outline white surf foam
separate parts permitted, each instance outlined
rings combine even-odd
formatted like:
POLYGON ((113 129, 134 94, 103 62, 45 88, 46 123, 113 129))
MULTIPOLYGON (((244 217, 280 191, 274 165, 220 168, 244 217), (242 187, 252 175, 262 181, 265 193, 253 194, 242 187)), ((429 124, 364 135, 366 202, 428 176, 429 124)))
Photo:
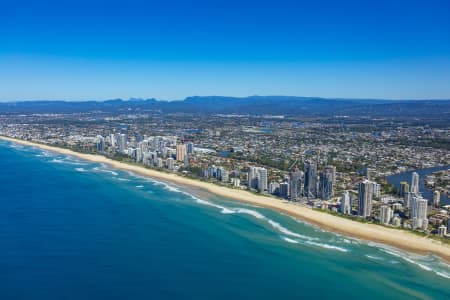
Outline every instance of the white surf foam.
POLYGON ((382 261, 385 259, 383 258, 378 256, 368 255, 364 255, 368 258, 374 260, 382 261))
POLYGON ((296 244, 300 243, 299 242, 293 239, 287 238, 289 237, 281 236, 281 238, 285 241, 289 243, 296 244))
POLYGON ((122 178, 118 177, 117 180, 122 181, 126 181, 127 182, 132 181, 130 179, 122 178))
POLYGON ((327 249, 331 249, 343 252, 347 252, 349 251, 348 249, 333 245, 322 243, 315 242, 311 241, 306 241, 306 243, 312 245, 327 249))
POLYGON ((75 168, 76 171, 81 172, 85 172, 87 171, 83 168, 79 167, 80 168, 75 168))
POLYGON ((117 176, 119 175, 118 173, 108 169, 98 169, 102 172, 109 173, 113 175, 113 176, 117 176))
POLYGON ((434 273, 439 276, 445 278, 450 279, 450 266, 440 261, 440 259, 431 255, 425 256, 416 255, 399 250, 385 245, 381 245, 377 243, 368 243, 372 246, 375 246, 381 251, 390 255, 400 258, 405 261, 418 267, 423 270, 434 273))
POLYGON ((55 158, 50 161, 52 163, 64 164, 75 165, 86 165, 86 163, 82 163, 82 162, 68 160, 64 158, 55 158))
MULTIPOLYGON (((205 200, 199 198, 187 192, 181 190, 175 185, 153 179, 154 178, 143 177, 135 174, 131 172, 129 172, 130 175, 139 178, 144 179, 150 182, 155 185, 160 186, 167 190, 172 192, 181 193, 193 199, 196 203, 207 206, 212 207, 219 209, 222 214, 242 214, 249 215, 259 220, 262 220, 268 223, 272 228, 281 233, 285 235, 305 241, 308 241, 310 245, 318 246, 324 248, 337 250, 343 252, 347 252, 348 250, 344 248, 327 244, 317 243, 312 241, 320 239, 314 237, 306 236, 292 231, 283 226, 279 223, 267 217, 258 211, 247 208, 239 207, 235 207, 231 208, 205 200)), ((296 243, 301 243, 293 238, 283 237, 288 239, 287 242, 296 243)), ((299 220, 295 219, 298 222, 304 224, 309 224, 299 220)))

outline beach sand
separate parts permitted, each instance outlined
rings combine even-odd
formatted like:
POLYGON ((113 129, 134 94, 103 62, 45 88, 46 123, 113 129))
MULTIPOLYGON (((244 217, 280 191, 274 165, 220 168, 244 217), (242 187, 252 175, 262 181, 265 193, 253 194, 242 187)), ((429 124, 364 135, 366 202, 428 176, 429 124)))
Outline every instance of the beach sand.
POLYGON ((427 254, 431 253, 439 256, 446 261, 450 263, 450 245, 424 237, 419 236, 409 232, 393 228, 384 227, 374 224, 362 223, 329 214, 283 200, 266 196, 254 194, 244 190, 234 189, 184 177, 180 175, 153 170, 138 166, 120 162, 98 155, 85 154, 76 152, 66 149, 5 137, 0 137, 1 139, 25 145, 36 147, 47 150, 76 157, 93 162, 104 163, 121 170, 130 171, 137 174, 149 177, 205 190, 211 193, 224 197, 275 210, 286 214, 315 225, 327 230, 364 240, 385 244, 411 252, 422 254, 427 254))

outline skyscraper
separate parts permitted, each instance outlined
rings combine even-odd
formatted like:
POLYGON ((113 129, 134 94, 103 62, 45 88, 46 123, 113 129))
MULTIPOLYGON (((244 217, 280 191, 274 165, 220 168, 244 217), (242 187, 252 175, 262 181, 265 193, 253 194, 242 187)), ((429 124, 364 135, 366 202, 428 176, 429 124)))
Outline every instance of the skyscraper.
POLYGON ((382 205, 380 209, 380 223, 383 224, 389 224, 392 217, 392 210, 389 206, 385 205, 382 205))
POLYGON ((127 149, 127 135, 125 134, 118 134, 120 135, 116 136, 117 140, 118 148, 119 153, 124 154, 127 149))
POLYGON ((404 204, 405 208, 410 208, 411 206, 411 199, 413 195, 411 192, 406 192, 404 198, 404 204))
POLYGON ((348 191, 347 191, 342 194, 341 199, 340 208, 340 212, 344 214, 351 214, 351 208, 352 210, 351 203, 351 197, 348 191))
POLYGON ((419 192, 419 174, 417 172, 413 172, 412 174, 411 187, 411 193, 416 194, 420 193, 419 192))
POLYGON ((96 140, 96 148, 98 152, 104 152, 105 148, 105 140, 101 135, 97 135, 96 140))
POLYGON ((256 189, 260 192, 264 192, 267 191, 268 187, 268 179, 267 170, 264 168, 258 167, 254 167, 250 166, 248 170, 248 185, 249 189, 256 189))
POLYGON ((280 197, 287 199, 289 196, 289 183, 287 182, 282 182, 281 184, 280 182, 279 191, 280 197))
POLYGON ((358 215, 363 217, 365 218, 371 215, 372 204, 373 192, 373 184, 372 182, 368 180, 363 180, 365 181, 360 182, 358 190, 359 195, 358 196, 358 215))
POLYGON ((174 161, 172 157, 168 157, 170 158, 167 158, 166 163, 166 165, 169 170, 173 170, 174 168, 174 161))
POLYGON ((317 196, 317 166, 315 163, 311 162, 306 162, 304 168, 304 197, 305 195, 308 199, 311 198, 316 198, 317 196))
POLYGON ((183 161, 183 163, 185 158, 186 152, 186 145, 184 144, 177 144, 176 147, 176 160, 179 161, 183 161))
POLYGON ((400 183, 399 196, 401 197, 405 197, 406 193, 410 192, 409 191, 409 186, 408 182, 404 181, 401 181, 400 183))
POLYGON ((192 142, 188 142, 187 144, 186 142, 186 153, 188 154, 192 154, 194 151, 194 144, 192 142))
POLYGON ((258 168, 258 188, 259 192, 263 192, 267 191, 267 169, 263 168, 258 168))
POLYGON ((440 203, 440 192, 437 190, 436 189, 433 193, 433 205, 436 207, 438 207, 440 203))
POLYGON ((412 196, 411 205, 411 211, 412 227, 415 228, 420 228, 424 230, 427 228, 428 224, 427 213, 427 209, 428 201, 420 196, 418 195, 414 195, 412 196))
POLYGON ((257 173, 257 168, 255 167, 250 166, 248 170, 248 188, 251 189, 257 189, 258 184, 257 173))
POLYGON ((290 187, 290 198, 292 201, 296 201, 302 195, 303 191, 302 180, 303 176, 303 172, 299 171, 295 171, 290 173, 290 179, 289 177, 290 187))
POLYGON ((319 198, 323 199, 324 200, 330 200, 333 195, 333 169, 326 167, 324 171, 320 173, 319 178, 319 189, 318 194, 319 198))

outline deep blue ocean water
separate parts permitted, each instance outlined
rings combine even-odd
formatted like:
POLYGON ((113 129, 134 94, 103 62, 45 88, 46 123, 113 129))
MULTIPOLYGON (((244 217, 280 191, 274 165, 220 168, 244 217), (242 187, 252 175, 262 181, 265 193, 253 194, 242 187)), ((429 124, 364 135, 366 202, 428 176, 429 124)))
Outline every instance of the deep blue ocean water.
POLYGON ((436 257, 411 255, 402 251, 333 234, 270 210, 250 206, 197 191, 193 191, 112 169, 104 165, 81 161, 71 157, 0 141, 0 299, 272 299, 448 299, 450 295, 450 268, 436 257))

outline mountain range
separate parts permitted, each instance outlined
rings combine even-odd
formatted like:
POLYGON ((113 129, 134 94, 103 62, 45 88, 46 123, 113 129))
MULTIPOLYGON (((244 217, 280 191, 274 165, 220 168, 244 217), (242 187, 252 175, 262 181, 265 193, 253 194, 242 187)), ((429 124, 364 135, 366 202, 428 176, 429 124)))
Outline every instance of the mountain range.
POLYGON ((406 116, 435 117, 450 118, 450 100, 395 100, 373 99, 355 99, 279 96, 253 96, 240 98, 236 97, 214 96, 195 96, 176 101, 166 101, 154 99, 133 99, 125 100, 119 99, 100 101, 47 101, 43 100, 12 102, 6 102, 0 103, 0 114, 50 113, 66 113, 99 111, 113 113, 158 111, 164 113, 226 114, 275 115, 331 116, 341 115, 352 116, 382 116, 387 117, 406 116))

